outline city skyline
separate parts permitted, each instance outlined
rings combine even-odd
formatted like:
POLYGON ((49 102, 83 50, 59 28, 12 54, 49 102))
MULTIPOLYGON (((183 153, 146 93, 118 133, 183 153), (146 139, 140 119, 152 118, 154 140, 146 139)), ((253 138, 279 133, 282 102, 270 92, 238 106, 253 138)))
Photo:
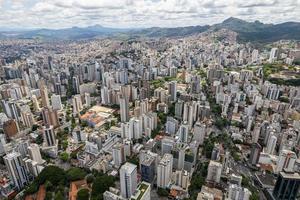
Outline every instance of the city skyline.
POLYGON ((30 29, 45 28, 56 29, 67 28, 75 26, 81 27, 92 26, 98 24, 106 27, 123 28, 171 27, 178 27, 200 25, 209 25, 219 23, 230 17, 234 17, 249 21, 253 21, 258 20, 264 23, 274 23, 274 24, 291 21, 300 22, 300 1, 294 1, 290 0, 286 1, 269 0, 267 1, 251 0, 246 2, 238 0, 225 1, 221 0, 214 1, 210 0, 202 1, 170 0, 122 0, 114 1, 102 0, 98 1, 94 0, 87 1, 81 0, 52 1, 48 0, 0 0, 0 10, 2 14, 0 18, 1 28, 12 29, 30 29))
POLYGON ((269 200, 300 200, 300 0, 247 0, 114 0, 0 0, 0 157, 0 199, 55 200, 164 200, 172 199, 187 200, 269 200))

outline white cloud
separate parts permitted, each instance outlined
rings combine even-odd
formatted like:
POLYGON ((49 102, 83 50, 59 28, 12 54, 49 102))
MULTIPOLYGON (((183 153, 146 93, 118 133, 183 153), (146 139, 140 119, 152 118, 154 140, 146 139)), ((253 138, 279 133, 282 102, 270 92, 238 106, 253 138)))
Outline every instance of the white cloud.
POLYGON ((287 0, 283 1, 275 0, 185 0, 0 0, 0 25, 10 27, 15 26, 57 28, 76 26, 84 26, 96 24, 113 27, 140 27, 163 26, 179 26, 200 25, 218 23, 227 18, 232 16, 251 21, 258 20, 268 23, 277 23, 287 21, 300 21, 300 0, 287 0))

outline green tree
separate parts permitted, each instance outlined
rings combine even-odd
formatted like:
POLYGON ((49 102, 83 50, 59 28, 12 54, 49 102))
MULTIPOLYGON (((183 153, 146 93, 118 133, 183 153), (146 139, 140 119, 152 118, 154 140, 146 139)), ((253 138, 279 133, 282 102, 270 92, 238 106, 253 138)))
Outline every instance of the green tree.
POLYGON ((127 157, 127 162, 129 162, 138 166, 139 166, 139 158, 137 156, 133 156, 131 157, 127 157))
POLYGON ((47 180, 45 183, 45 187, 46 191, 53 191, 54 188, 52 183, 51 182, 47 180))
POLYGON ((72 153, 71 151, 70 158, 75 159, 77 159, 77 151, 73 151, 72 153))
POLYGON ((60 159, 65 162, 67 162, 69 159, 69 154, 66 152, 62 152, 60 155, 60 159))
POLYGON ((64 200, 64 197, 61 191, 57 191, 59 192, 56 192, 54 199, 55 200, 64 200))
POLYGON ((87 121, 81 121, 81 126, 83 127, 87 127, 88 125, 87 121))
POLYGON ((106 175, 98 175, 94 181, 92 187, 92 195, 93 199, 98 199, 103 198, 103 194, 107 189, 108 191, 109 187, 113 187, 115 185, 114 182, 114 177, 106 175))
POLYGON ((43 143, 43 135, 41 134, 39 134, 36 139, 35 142, 40 145, 43 143))
POLYGON ((71 168, 66 172, 67 178, 70 181, 75 181, 84 179, 86 175, 86 172, 85 171, 81 169, 76 167, 77 168, 71 168))
POLYGON ((61 144, 64 151, 65 150, 66 150, 68 146, 68 141, 67 140, 63 140, 61 144))
POLYGON ((158 112, 158 118, 159 118, 161 123, 163 124, 167 123, 166 122, 167 115, 166 114, 162 112, 158 112))
POLYGON ((33 194, 37 192, 39 188, 39 187, 34 181, 32 184, 25 189, 25 194, 33 194))
POLYGON ((91 174, 86 177, 86 182, 89 184, 93 183, 93 182, 95 179, 93 175, 91 174))
POLYGON ((258 194, 259 193, 256 192, 252 193, 252 194, 249 199, 252 200, 259 200, 260 199, 258 194))
POLYGON ((158 195, 163 197, 167 197, 169 195, 169 191, 166 189, 158 187, 157 192, 158 195))
POLYGON ((77 196, 77 200, 88 200, 89 198, 89 194, 90 196, 89 191, 88 189, 82 189, 78 191, 77 196))
POLYGON ((46 192, 45 200, 52 200, 53 194, 52 192, 46 192))
POLYGON ((39 125, 35 124, 33 124, 32 127, 32 131, 36 131, 39 127, 39 125))
POLYGON ((46 180, 50 182, 54 185, 57 185, 61 183, 64 185, 65 185, 66 181, 66 174, 64 170, 56 166, 46 166, 34 181, 35 182, 36 182, 38 186, 43 184, 47 181, 46 180))
POLYGON ((229 123, 227 119, 221 117, 217 117, 214 123, 214 124, 217 128, 221 130, 225 128, 229 123))

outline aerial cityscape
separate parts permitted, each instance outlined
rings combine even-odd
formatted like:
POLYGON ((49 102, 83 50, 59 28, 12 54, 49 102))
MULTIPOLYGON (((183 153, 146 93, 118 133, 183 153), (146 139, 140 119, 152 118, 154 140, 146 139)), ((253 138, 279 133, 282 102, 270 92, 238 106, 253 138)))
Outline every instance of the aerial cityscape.
POLYGON ((100 0, 0 0, 0 199, 33 200, 255 200, 300 200, 300 1, 252 0, 217 1, 177 0, 118 0, 114 1, 100 0))

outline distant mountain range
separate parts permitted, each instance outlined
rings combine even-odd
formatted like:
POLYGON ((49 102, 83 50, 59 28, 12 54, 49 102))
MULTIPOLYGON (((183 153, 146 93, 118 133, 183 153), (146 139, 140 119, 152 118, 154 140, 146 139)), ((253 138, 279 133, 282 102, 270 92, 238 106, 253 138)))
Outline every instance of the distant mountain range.
POLYGON ((69 40, 84 39, 88 39, 97 37, 110 36, 116 34, 125 33, 132 29, 124 29, 112 28, 104 27, 100 25, 96 25, 94 26, 89 26, 84 28, 76 27, 61 29, 46 29, 28 30, 22 31, 24 30, 19 30, 15 31, 11 30, 7 31, 6 30, 2 31, 0 29, 0 38, 11 38, 28 39, 37 38, 49 40, 69 40))
POLYGON ((109 28, 98 25, 83 28, 75 27, 70 28, 53 30, 54 29, 43 29, 19 31, 0 31, 0 38, 38 38, 51 40, 52 39, 72 40, 81 39, 88 39, 98 37, 105 37, 109 36, 112 37, 116 36, 141 37, 182 37, 201 33, 207 31, 215 31, 221 29, 228 29, 237 33, 238 35, 238 39, 243 42, 270 42, 277 41, 281 39, 289 39, 300 40, 300 23, 296 22, 289 22, 278 24, 265 24, 258 21, 253 22, 249 22, 239 19, 230 17, 221 23, 209 26, 210 25, 202 26, 194 26, 170 28, 161 28, 157 27, 141 29, 125 29, 109 28))
POLYGON ((212 26, 213 29, 218 29, 223 28, 231 30, 238 33, 238 39, 242 41, 269 42, 277 41, 283 39, 289 39, 300 40, 300 23, 296 22, 289 22, 278 24, 265 24, 258 21, 252 22, 248 22, 240 19, 234 18, 229 18, 222 22, 223 23, 217 24, 212 26))

